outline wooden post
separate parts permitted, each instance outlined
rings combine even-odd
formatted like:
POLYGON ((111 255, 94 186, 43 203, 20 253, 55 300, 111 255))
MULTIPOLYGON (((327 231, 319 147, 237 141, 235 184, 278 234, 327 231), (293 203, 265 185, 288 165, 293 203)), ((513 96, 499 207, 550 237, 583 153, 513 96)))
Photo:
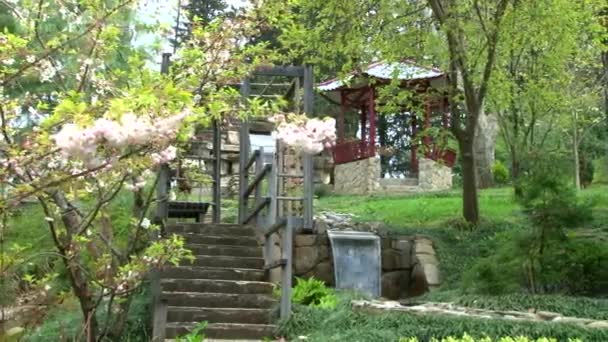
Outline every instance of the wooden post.
POLYGON ((292 256, 293 234, 296 218, 290 215, 287 219, 287 224, 283 236, 283 240, 282 259, 286 261, 282 268, 281 292, 280 315, 281 319, 288 319, 291 313, 291 299, 292 277, 292 256))
POLYGON ((341 89, 340 93, 341 105, 340 111, 338 115, 337 126, 337 137, 338 143, 343 142, 345 139, 345 117, 347 109, 347 97, 346 99, 347 93, 341 89))
MULTIPOLYGON (((277 222, 278 212, 278 183, 279 179, 278 175, 281 171, 278 168, 279 155, 276 151, 273 157, 271 170, 268 176, 268 195, 270 199, 266 220, 266 225, 265 229, 269 229, 271 227, 277 222)), ((265 265, 269 265, 272 261, 272 241, 271 236, 266 236, 264 244, 264 253, 263 253, 265 265)))
POLYGON ((306 65, 304 69, 304 78, 303 82, 304 94, 304 113, 309 116, 314 114, 314 78, 313 69, 311 65, 306 65))
MULTIPOLYGON (((239 133, 239 206, 238 223, 243 224, 246 218, 247 204, 247 199, 243 196, 248 186, 248 171, 245 167, 249 158, 249 125, 246 120, 242 120, 239 133)), ((244 105, 250 93, 250 84, 248 79, 244 79, 240 91, 244 105)))
POLYGON ((367 116, 368 114, 366 106, 362 105, 360 108, 360 126, 361 138, 361 142, 365 142, 368 141, 367 138, 367 116))
POLYGON ((369 138, 370 146, 368 151, 374 156, 375 156, 376 131, 376 125, 377 117, 376 119, 375 93, 375 89, 371 87, 370 91, 369 102, 369 108, 368 108, 370 127, 369 134, 369 138))
POLYGON ((213 151, 214 155, 213 188, 213 212, 212 223, 219 223, 221 219, 221 129, 219 120, 214 120, 213 125, 213 151))
POLYGON ((303 161, 303 177, 304 175, 303 184, 304 188, 303 193, 303 218, 304 222, 303 226, 304 230, 312 230, 313 226, 313 207, 314 185, 313 155, 306 153, 302 155, 303 161))
MULTIPOLYGON (((152 342, 159 342, 165 341, 167 311, 168 303, 161 298, 162 289, 160 282, 160 274, 158 270, 154 270, 150 273, 151 293, 153 305, 152 324, 152 342)), ((168 215, 168 202, 170 179, 170 171, 167 164, 163 164, 159 166, 158 177, 158 182, 156 188, 156 195, 157 203, 155 219, 155 224, 159 225, 162 233, 164 230, 164 223, 168 215)), ((169 70, 171 53, 162 53, 161 74, 167 74, 169 70)), ((150 237, 152 241, 159 240, 159 232, 153 231, 150 237)))
MULTIPOLYGON (((256 177, 262 172, 264 167, 263 158, 264 151, 263 147, 259 147, 259 152, 256 157, 255 166, 255 173, 256 177)), ((259 182, 256 186, 254 192, 254 200, 256 207, 262 200, 262 182, 259 182)), ((256 216, 256 222, 257 228, 263 228, 263 220, 259 212, 256 216)))

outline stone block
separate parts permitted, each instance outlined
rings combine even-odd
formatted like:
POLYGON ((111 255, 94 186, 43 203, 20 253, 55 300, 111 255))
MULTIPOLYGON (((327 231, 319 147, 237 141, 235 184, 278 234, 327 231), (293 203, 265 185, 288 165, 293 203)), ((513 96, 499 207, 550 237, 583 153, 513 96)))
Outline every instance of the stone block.
POLYGON ((418 263, 419 264, 415 264, 410 274, 410 280, 408 286, 408 297, 413 297, 422 295, 430 289, 426 280, 426 276, 422 265, 418 263))
POLYGON ((228 144, 234 144, 238 145, 239 143, 239 132, 237 131, 228 131, 226 132, 227 136, 226 140, 228 144))
POLYGON ((426 254, 435 255, 435 251, 431 240, 425 239, 418 240, 418 238, 415 242, 415 253, 418 254, 426 254))
POLYGON ((424 264, 422 265, 427 284, 432 285, 439 285, 440 283, 439 270, 437 265, 436 264, 432 264, 428 263, 430 264, 424 264))
POLYGON ((419 263, 424 264, 422 265, 431 264, 436 266, 440 263, 439 262, 435 255, 431 254, 416 254, 416 258, 418 259, 419 263))
POLYGON ((381 265, 383 271, 392 271, 401 269, 405 268, 401 264, 402 257, 401 252, 393 249, 382 249, 381 254, 381 265))
POLYGON ((294 246, 297 247, 312 246, 317 244, 317 234, 296 234, 294 238, 294 246))
POLYGON ((334 274, 333 265, 330 261, 326 261, 318 264, 309 272, 307 272, 303 277, 313 277, 317 279, 322 280, 328 286, 335 286, 335 279, 334 274))
POLYGON ((387 272, 382 274, 381 281, 381 287, 382 285, 381 293, 382 297, 394 300, 407 297, 409 280, 409 271, 394 271, 392 272, 387 272))
POLYGON ((316 245, 314 246, 296 247, 294 251, 294 271, 295 275, 302 275, 307 273, 314 269, 319 263, 327 261, 330 259, 330 254, 328 246, 318 246, 316 245))

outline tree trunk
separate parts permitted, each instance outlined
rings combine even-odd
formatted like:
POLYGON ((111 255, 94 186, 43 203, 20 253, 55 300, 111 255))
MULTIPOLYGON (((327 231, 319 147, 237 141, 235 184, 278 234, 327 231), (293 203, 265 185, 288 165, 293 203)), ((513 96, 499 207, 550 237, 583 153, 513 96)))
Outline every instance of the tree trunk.
POLYGON ((479 212, 477 188, 476 175, 476 168, 474 152, 474 144, 470 137, 466 137, 459 142, 459 146, 461 155, 461 161, 463 181, 463 215, 466 221, 475 225, 479 222, 479 212))
POLYGON ((498 123, 496 115, 490 114, 485 114, 483 110, 479 114, 477 126, 476 126, 474 147, 476 167, 477 177, 477 184, 478 188, 487 188, 492 186, 494 182, 492 172, 492 168, 495 158, 495 149, 496 139, 498 132, 498 123))
POLYGON ((574 178, 574 183, 576 190, 580 190, 581 186, 580 177, 580 167, 579 162, 580 164, 579 155, 579 140, 577 126, 577 112, 575 111, 572 116, 573 120, 572 140, 573 154, 574 178))
POLYGON ((61 192, 56 192, 51 195, 54 203, 61 209, 61 218, 67 233, 67 241, 71 242, 65 248, 62 259, 67 270, 74 294, 78 298, 85 323, 84 328, 84 334, 87 342, 96 341, 98 325, 95 315, 96 305, 90 288, 85 275, 78 261, 80 258, 81 251, 72 243, 74 235, 77 234, 80 227, 81 221, 80 215, 76 209, 65 197, 61 192))
POLYGON ((575 136, 573 140, 573 155, 574 177, 574 184, 576 189, 579 190, 581 189, 580 170, 580 164, 578 148, 578 143, 576 135, 575 136))

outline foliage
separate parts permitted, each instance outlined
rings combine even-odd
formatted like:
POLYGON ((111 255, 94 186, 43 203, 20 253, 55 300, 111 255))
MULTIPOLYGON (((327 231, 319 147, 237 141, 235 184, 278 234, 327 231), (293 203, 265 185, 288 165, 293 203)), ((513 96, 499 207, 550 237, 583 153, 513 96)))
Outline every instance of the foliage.
MULTIPOLYGON (((44 318, 41 325, 27 330, 24 340, 29 342, 44 341, 72 341, 82 337, 83 331, 82 316, 79 310, 76 299, 72 296, 67 296, 62 303, 51 308, 44 318)), ((147 288, 142 288, 141 290, 134 293, 129 313, 126 319, 126 325, 124 332, 119 341, 138 342, 142 342, 149 341, 151 333, 149 324, 151 320, 151 297, 147 288)), ((104 315, 101 312, 97 313, 99 320, 104 320, 104 315)))
POLYGON ((481 338, 485 337, 496 338, 507 336, 526 336, 531 339, 535 339, 550 336, 560 341, 566 341, 570 338, 578 338, 584 341, 602 341, 608 339, 608 332, 604 329, 585 329, 578 326, 566 324, 550 324, 534 322, 518 322, 506 320, 475 319, 443 315, 423 315, 403 313, 394 313, 372 314, 362 311, 356 311, 352 309, 348 300, 341 299, 335 309, 327 310, 306 306, 295 306, 292 318, 280 326, 280 332, 289 340, 296 339, 300 336, 306 336, 309 341, 395 341, 404 336, 415 336, 422 341, 428 341, 432 338, 444 338, 450 336, 461 336, 466 332, 474 338, 481 338))
POLYGON ((177 337, 176 340, 178 342, 195 342, 204 341, 205 339, 204 330, 207 326, 207 322, 201 322, 197 323, 193 330, 187 334, 186 335, 177 337))
MULTIPOLYGON (((474 338, 466 333, 461 337, 463 338, 450 336, 439 339, 431 339, 431 342, 497 342, 559 342, 554 338, 550 338, 542 337, 535 339, 531 339, 527 337, 523 336, 511 337, 502 337, 494 339, 487 337, 478 338, 474 338)), ((414 337, 409 338, 403 338, 399 339, 399 342, 419 342, 418 338, 414 337)), ((576 338, 573 339, 569 338, 567 342, 582 342, 580 339, 576 338)))
POLYGON ((506 166, 499 160, 496 160, 492 166, 492 174, 494 181, 498 184, 502 185, 506 184, 509 180, 510 176, 509 177, 509 172, 506 166))
POLYGON ((334 308, 337 303, 337 298, 333 290, 327 287, 324 282, 313 277, 306 279, 296 277, 296 284, 293 289, 292 300, 294 303, 328 309, 334 308))

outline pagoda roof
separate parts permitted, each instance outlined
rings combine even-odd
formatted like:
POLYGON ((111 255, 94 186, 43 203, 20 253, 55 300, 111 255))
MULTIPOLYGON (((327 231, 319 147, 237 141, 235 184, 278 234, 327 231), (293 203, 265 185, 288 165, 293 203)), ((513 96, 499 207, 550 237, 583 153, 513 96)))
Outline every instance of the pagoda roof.
POLYGON ((364 76, 368 78, 373 78, 381 80, 391 80, 395 78, 402 81, 425 80, 430 80, 444 77, 445 73, 436 68, 421 66, 410 60, 406 60, 399 62, 376 62, 369 65, 362 70, 349 73, 346 77, 331 79, 317 84, 316 88, 323 92, 330 92, 336 90, 347 88, 353 88, 351 81, 357 76, 364 76))

